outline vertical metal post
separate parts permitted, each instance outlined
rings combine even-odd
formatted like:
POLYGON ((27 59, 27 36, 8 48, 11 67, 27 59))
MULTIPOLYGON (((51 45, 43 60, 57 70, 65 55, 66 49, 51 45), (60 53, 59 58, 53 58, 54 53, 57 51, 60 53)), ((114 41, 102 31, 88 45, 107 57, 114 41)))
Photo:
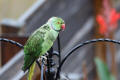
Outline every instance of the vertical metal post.
MULTIPOLYGON (((59 34, 57 39, 57 43, 58 43, 58 53, 59 53, 59 66, 61 62, 61 44, 60 44, 60 35, 59 34)), ((60 78, 60 72, 59 72, 59 78, 60 78)), ((60 70, 60 71, 62 71, 60 70)))
POLYGON ((60 40, 60 36, 58 35, 57 41, 58 39, 57 44, 58 42, 58 47, 59 59, 59 65, 61 62, 61 47, 60 40))
MULTIPOLYGON (((47 52, 49 53, 47 57, 47 64, 46 77, 47 80, 54 80, 55 76, 55 69, 53 67, 55 64, 53 60, 53 55, 54 55, 53 51, 53 47, 47 52)), ((58 54, 59 62, 59 66, 61 62, 61 53, 60 55, 61 51, 60 38, 59 34, 57 40, 58 50, 59 56, 58 54)), ((60 73, 59 72, 59 74, 60 74, 60 73)))
POLYGON ((55 74, 55 69, 53 67, 55 63, 53 61, 53 57, 52 59, 53 55, 53 48, 52 48, 48 51, 49 55, 47 57, 47 64, 46 77, 47 80, 54 80, 55 74))

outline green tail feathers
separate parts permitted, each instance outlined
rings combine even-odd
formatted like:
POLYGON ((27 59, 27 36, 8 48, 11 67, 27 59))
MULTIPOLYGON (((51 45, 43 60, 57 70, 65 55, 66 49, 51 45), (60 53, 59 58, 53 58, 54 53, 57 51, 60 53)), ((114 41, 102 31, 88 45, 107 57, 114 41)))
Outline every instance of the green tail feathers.
POLYGON ((34 62, 31 66, 29 70, 28 76, 28 80, 32 80, 32 77, 34 72, 35 64, 37 63, 34 62))

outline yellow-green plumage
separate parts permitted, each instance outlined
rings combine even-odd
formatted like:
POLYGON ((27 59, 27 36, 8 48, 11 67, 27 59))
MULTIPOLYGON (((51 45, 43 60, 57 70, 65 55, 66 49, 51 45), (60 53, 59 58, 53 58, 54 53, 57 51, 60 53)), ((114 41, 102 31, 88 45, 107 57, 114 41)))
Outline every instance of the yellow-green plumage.
POLYGON ((61 32, 61 25, 65 23, 64 22, 61 18, 53 17, 49 19, 48 22, 39 28, 34 32, 33 33, 29 38, 26 43, 24 47, 24 64, 22 68, 23 71, 26 71, 28 68, 29 72, 29 73, 34 74, 30 72, 33 72, 34 69, 33 69, 35 65, 32 65, 35 61, 37 59, 41 56, 43 55, 52 47, 53 43, 56 39, 59 33, 60 30, 61 32))
POLYGON ((34 72, 35 64, 37 63, 34 62, 31 66, 29 70, 28 79, 28 80, 32 80, 32 77, 34 72))

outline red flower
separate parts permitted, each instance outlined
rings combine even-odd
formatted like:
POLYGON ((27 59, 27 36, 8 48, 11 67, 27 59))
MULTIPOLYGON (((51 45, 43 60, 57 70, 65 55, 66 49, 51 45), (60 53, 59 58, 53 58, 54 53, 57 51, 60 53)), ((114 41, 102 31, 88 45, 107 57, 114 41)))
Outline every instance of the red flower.
POLYGON ((104 19, 101 15, 98 15, 96 18, 96 20, 100 26, 99 30, 101 34, 105 34, 106 31, 107 33, 107 25, 104 19))
POLYGON ((120 16, 120 14, 115 11, 117 10, 113 9, 112 8, 110 15, 110 24, 111 26, 109 27, 113 27, 111 28, 115 30, 117 27, 117 21, 119 20, 120 16))
POLYGON ((96 20, 100 26, 99 31, 101 34, 110 33, 108 32, 114 31, 117 27, 117 22, 120 18, 120 14, 116 12, 117 11, 113 8, 112 10, 111 8, 110 14, 106 14, 105 16, 106 16, 108 17, 103 17, 104 15, 98 15, 96 18, 96 20), (107 19, 108 18, 110 19, 107 19), (108 20, 110 21, 107 21, 108 20))

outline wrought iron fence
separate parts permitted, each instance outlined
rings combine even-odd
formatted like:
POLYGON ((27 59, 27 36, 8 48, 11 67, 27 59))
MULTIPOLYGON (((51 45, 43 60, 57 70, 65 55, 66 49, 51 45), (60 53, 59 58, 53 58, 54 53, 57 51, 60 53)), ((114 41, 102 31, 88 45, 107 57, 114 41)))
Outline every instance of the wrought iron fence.
MULTIPOLYGON (((60 38, 58 35, 57 42, 58 46, 58 50, 56 51, 52 50, 54 49, 52 48, 47 52, 49 53, 47 57, 47 66, 46 64, 47 68, 46 71, 45 76, 47 80, 57 80, 61 77, 60 76, 61 69, 65 62, 68 58, 69 57, 71 56, 73 52, 82 47, 88 44, 99 42, 110 42, 118 44, 120 44, 120 41, 108 39, 104 39, 102 38, 98 39, 94 39, 86 41, 77 45, 70 50, 68 52, 64 58, 63 59, 62 61, 61 58, 61 53, 60 55, 61 51, 61 47, 60 38), (59 64, 59 65, 57 69, 57 73, 55 70, 53 66, 57 65, 54 63, 53 56, 56 55, 58 56, 59 64)), ((4 38, 0 38, 0 41, 2 41, 10 43, 15 45, 21 48, 23 48, 25 47, 21 44, 15 41, 4 38)), ((43 60, 40 66, 39 60, 38 62, 36 59, 36 64, 37 62, 39 69, 40 67, 41 75, 41 80, 43 80, 44 66, 44 62, 43 60)))

